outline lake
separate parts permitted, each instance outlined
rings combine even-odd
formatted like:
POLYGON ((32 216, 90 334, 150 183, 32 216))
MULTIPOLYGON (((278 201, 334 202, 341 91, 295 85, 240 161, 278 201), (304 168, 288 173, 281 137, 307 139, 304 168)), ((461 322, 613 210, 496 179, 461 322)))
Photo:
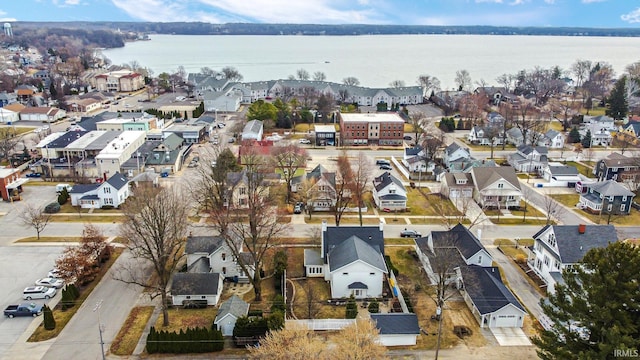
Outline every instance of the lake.
POLYGON ((415 85, 418 75, 428 74, 439 78, 443 89, 453 88, 456 71, 466 69, 475 83, 482 80, 489 84, 497 84, 495 79, 503 73, 514 74, 523 69, 531 70, 537 65, 546 68, 557 65, 566 71, 578 59, 609 62, 618 76, 623 72, 626 66, 640 60, 640 38, 621 37, 508 36, 486 35, 382 35, 360 36, 273 36, 151 35, 151 40, 129 43, 123 48, 103 50, 103 54, 115 64, 129 63, 133 60, 150 69, 157 75, 162 72, 175 72, 180 64, 189 72, 198 72, 204 66, 217 70, 233 65, 244 77, 244 81, 256 81, 286 78, 302 68, 312 74, 317 71, 325 72, 327 81, 340 82, 346 77, 355 76, 364 87, 387 87, 393 80, 402 80, 408 85, 415 85))

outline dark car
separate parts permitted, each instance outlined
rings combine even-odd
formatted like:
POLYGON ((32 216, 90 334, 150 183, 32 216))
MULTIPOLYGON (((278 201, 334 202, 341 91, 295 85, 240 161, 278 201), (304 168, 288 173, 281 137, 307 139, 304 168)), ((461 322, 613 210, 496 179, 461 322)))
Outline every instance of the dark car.
POLYGON ((404 136, 403 139, 406 140, 412 140, 412 137, 407 135, 408 136, 404 136))
POLYGON ((25 175, 27 178, 39 178, 43 175, 40 173, 29 173, 25 175))
POLYGON ((45 206, 44 211, 46 213, 56 213, 60 211, 60 204, 57 202, 53 202, 45 206))
POLYGON ((381 170, 392 170, 393 168, 389 165, 382 165, 378 168, 381 170))
POLYGON ((416 238, 418 237, 422 237, 421 233, 418 232, 414 230, 413 230, 406 229, 402 231, 400 235, 402 237, 412 237, 416 238))

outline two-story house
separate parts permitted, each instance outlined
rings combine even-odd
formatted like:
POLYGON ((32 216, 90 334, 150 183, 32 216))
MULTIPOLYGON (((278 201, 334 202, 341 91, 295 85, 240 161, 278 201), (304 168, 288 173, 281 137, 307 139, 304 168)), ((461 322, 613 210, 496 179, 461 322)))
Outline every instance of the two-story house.
POLYGON ((618 240, 614 225, 546 225, 533 236, 534 240, 533 253, 528 262, 529 266, 547 284, 547 292, 551 294, 555 293, 555 285, 563 283, 562 272, 571 270, 574 266, 578 266, 579 262, 590 249, 604 247, 618 240))
POLYGON ((522 145, 526 142, 525 141, 523 134, 520 128, 515 126, 506 131, 506 142, 513 145, 517 147, 522 145))
POLYGON ((544 133, 538 140, 538 146, 543 146, 549 148, 556 149, 560 149, 564 147, 565 143, 565 138, 563 134, 555 130, 551 129, 544 133))
POLYGON ((241 172, 231 172, 227 173, 226 183, 227 189, 226 193, 225 206, 234 208, 235 209, 245 209, 249 207, 249 197, 255 195, 263 197, 269 195, 269 187, 265 180, 264 175, 259 173, 249 172, 244 168, 241 172))
POLYGON ((379 209, 388 209, 392 211, 403 211, 407 205, 407 192, 404 186, 400 180, 388 172, 386 172, 373 179, 373 198, 376 205, 379 209))
POLYGON ((508 162, 516 171, 532 173, 533 172, 538 172, 548 163, 548 148, 541 146, 519 145, 515 153, 508 155, 508 162))
POLYGON ((640 122, 636 121, 631 121, 623 126, 621 126, 616 136, 620 138, 627 141, 632 144, 637 144, 640 140, 640 122))
POLYGON ((426 158, 426 154, 424 150, 421 146, 415 146, 417 147, 405 148, 402 161, 403 165, 411 172, 424 172, 428 171, 428 168, 426 158))
POLYGON ((456 161, 462 161, 466 160, 471 159, 471 155, 468 148, 464 148, 460 146, 455 142, 451 143, 453 144, 448 145, 445 149, 443 153, 443 162, 446 168, 449 168, 451 164, 456 161))
POLYGON ((509 166, 503 166, 499 167, 478 167, 472 168, 471 173, 474 185, 474 200, 481 206, 501 209, 515 207, 519 207, 522 196, 520 184, 514 169, 509 166))
POLYGON ((640 160, 634 157, 627 157, 617 152, 613 152, 606 157, 606 158, 599 160, 594 168, 593 173, 598 180, 602 181, 611 179, 619 182, 629 180, 633 180, 640 175, 640 160))
POLYGON ((321 232, 321 249, 306 249, 304 253, 304 261, 305 273, 307 277, 321 277, 330 282, 331 294, 332 298, 346 298, 352 295, 357 299, 379 297, 383 296, 384 282, 388 272, 384 258, 384 246, 383 227, 382 223, 377 227, 342 226, 338 227, 328 227, 326 221, 323 221, 321 232))
MULTIPOLYGON (((239 255, 249 271, 248 274, 243 270, 232 250, 223 238, 219 236, 194 236, 190 234, 186 239, 185 249, 187 272, 192 273, 219 273, 225 278, 236 282, 245 283, 249 283, 249 277, 253 277, 255 269, 251 260, 251 253, 240 251, 239 255)), ((239 243, 235 247, 242 250, 241 244, 239 243)))
POLYGON ((580 196, 578 207, 592 213, 601 214, 606 214, 625 215, 629 214, 635 194, 619 183, 613 180, 607 180, 605 181, 591 184, 588 191, 580 196))
MULTIPOLYGON (((336 180, 336 173, 328 171, 325 167, 320 164, 307 174, 292 178, 292 192, 306 191, 306 196, 307 201, 306 206, 311 208, 314 211, 330 211, 335 205, 337 197, 336 180)), ((345 188, 343 196, 348 197, 349 193, 345 188)))
POLYGON ((91 208, 98 209, 104 207, 112 207, 117 208, 124 203, 130 194, 129 187, 129 182, 123 174, 117 172, 104 182, 100 183, 83 185, 83 184, 74 185, 69 192, 71 200, 71 204, 83 208, 91 208))
POLYGON ((473 199, 473 194, 474 186, 472 177, 470 173, 465 173, 459 172, 457 173, 445 173, 441 180, 441 194, 448 198, 453 202, 464 199, 473 199))

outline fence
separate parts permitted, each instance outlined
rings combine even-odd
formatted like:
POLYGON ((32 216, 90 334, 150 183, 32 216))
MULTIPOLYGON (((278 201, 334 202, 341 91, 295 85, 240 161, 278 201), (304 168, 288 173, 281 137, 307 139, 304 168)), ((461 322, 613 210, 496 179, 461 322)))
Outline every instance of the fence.
POLYGON ((340 330, 352 324, 357 320, 353 319, 308 319, 306 320, 286 320, 286 325, 293 324, 297 324, 306 327, 310 330, 314 331, 329 330, 340 330))

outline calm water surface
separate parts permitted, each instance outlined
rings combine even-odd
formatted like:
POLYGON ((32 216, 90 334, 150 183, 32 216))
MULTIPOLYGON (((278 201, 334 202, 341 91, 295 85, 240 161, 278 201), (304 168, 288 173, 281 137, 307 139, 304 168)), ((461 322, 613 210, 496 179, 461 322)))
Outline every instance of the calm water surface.
POLYGON ((180 64, 189 72, 197 72, 205 66, 218 70, 226 66, 232 66, 238 69, 246 81, 256 81, 286 78, 302 68, 312 74, 317 71, 325 72, 328 81, 341 82, 343 78, 350 76, 358 78, 363 87, 387 87, 391 81, 402 80, 408 85, 415 85, 419 74, 428 74, 439 78, 443 88, 453 88, 456 70, 467 69, 474 83, 483 80, 490 84, 496 84, 496 78, 503 73, 514 74, 523 69, 531 69, 535 66, 548 67, 557 65, 566 70, 578 59, 609 62, 618 75, 630 64, 640 60, 640 38, 604 37, 493 36, 487 35, 386 35, 364 36, 216 36, 152 35, 150 41, 130 42, 123 48, 106 50, 102 53, 116 64, 124 64, 135 60, 144 66, 152 69, 156 75, 162 72, 174 72, 180 64))

